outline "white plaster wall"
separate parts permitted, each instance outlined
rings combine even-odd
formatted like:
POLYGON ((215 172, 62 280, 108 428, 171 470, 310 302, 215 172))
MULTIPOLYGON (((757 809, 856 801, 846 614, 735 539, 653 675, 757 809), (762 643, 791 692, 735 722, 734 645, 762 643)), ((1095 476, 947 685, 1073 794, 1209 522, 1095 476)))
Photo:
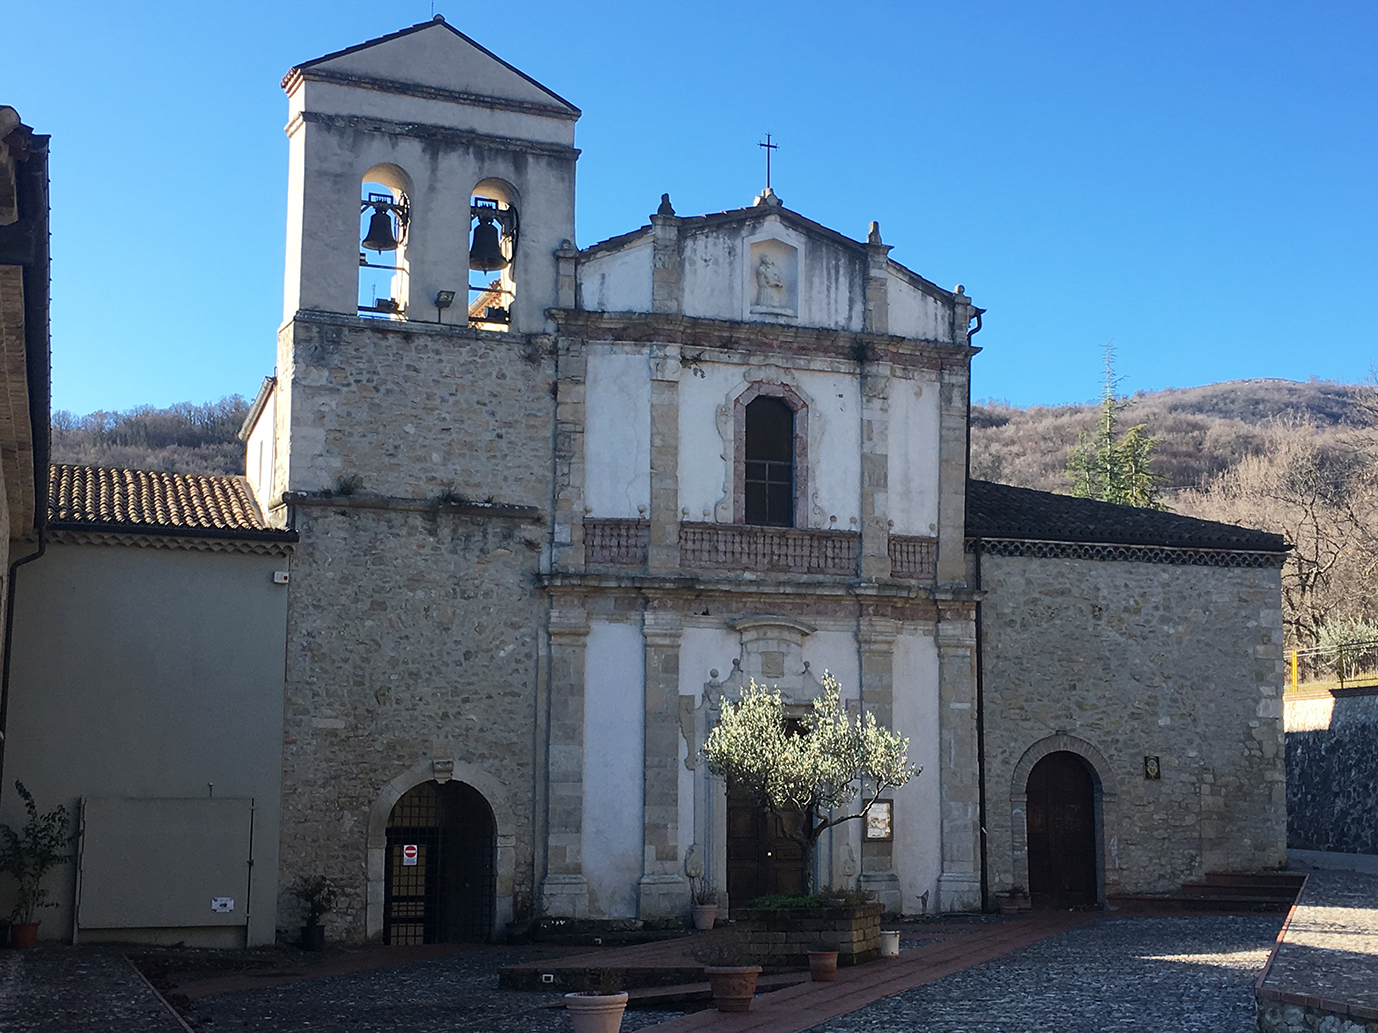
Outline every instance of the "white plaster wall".
POLYGON ((920 911, 919 896, 928 891, 928 907, 931 912, 936 906, 936 884, 941 871, 941 825, 939 783, 939 722, 938 657, 933 637, 908 631, 900 635, 894 646, 893 675, 893 720, 895 730, 910 739, 910 761, 924 769, 921 774, 893 794, 895 802, 894 863, 902 894, 902 912, 909 915, 920 911))
POLYGON ((643 515, 639 507, 650 507, 651 385, 647 354, 622 352, 609 347, 591 346, 587 355, 585 456, 586 460, 586 503, 594 517, 635 519, 643 515))
POLYGON ((887 298, 889 327, 890 333, 907 337, 936 341, 951 341, 951 311, 950 307, 918 289, 902 277, 892 272, 887 279, 887 298))
POLYGON ((940 407, 937 382, 894 378, 891 382, 889 395, 888 478, 889 519, 893 521, 892 533, 898 535, 933 536, 937 535, 938 507, 940 407))
POLYGON ((744 273, 742 223, 735 223, 728 226, 691 233, 681 232, 681 259, 682 311, 687 316, 726 319, 751 318, 746 314, 743 291, 744 273))
POLYGON ((593 621, 587 639, 584 718, 583 845, 584 871, 589 891, 591 918, 633 918, 637 911, 639 879, 642 871, 644 718, 644 648, 640 627, 632 624, 593 621))
POLYGON ((820 679, 825 672, 830 672, 841 683, 841 696, 843 700, 858 699, 860 695, 859 660, 858 648, 854 630, 828 630, 820 629, 805 639, 801 651, 802 659, 809 662, 811 672, 820 679))
POLYGON ((732 406, 734 398, 753 380, 784 381, 797 389, 809 399, 809 472, 805 527, 828 528, 833 515, 838 530, 857 530, 860 513, 860 387, 856 377, 846 374, 705 363, 699 367, 705 376, 682 376, 680 383, 679 486, 681 507, 688 510, 688 520, 731 522, 732 456, 732 406))
POLYGON ((273 493, 273 486, 276 463, 276 388, 274 388, 246 440, 246 475, 260 509, 266 515, 269 511, 270 500, 273 493))
POLYGON ((578 265, 578 276, 582 309, 589 311, 622 312, 650 312, 652 303, 652 269, 653 247, 649 235, 646 241, 623 250, 602 253, 580 261, 578 265))

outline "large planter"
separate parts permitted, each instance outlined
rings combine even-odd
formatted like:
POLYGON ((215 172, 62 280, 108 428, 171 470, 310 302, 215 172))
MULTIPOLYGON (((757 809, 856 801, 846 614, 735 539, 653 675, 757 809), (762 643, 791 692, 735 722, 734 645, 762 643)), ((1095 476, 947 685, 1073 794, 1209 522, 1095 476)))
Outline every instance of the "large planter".
POLYGON ((629 996, 625 991, 615 994, 569 993, 565 995, 566 1009, 571 1019, 575 1033, 618 1033, 629 996))
POLYGON ((743 934, 746 948, 756 959, 772 966, 802 968, 808 964, 808 953, 821 944, 836 945, 839 964, 845 966, 870 962, 880 956, 880 923, 884 908, 879 902, 857 905, 838 905, 803 908, 733 908, 732 915, 743 934))
POLYGON ((692 911, 693 922, 696 930, 703 931, 710 930, 714 927, 719 910, 719 904, 702 904, 693 906, 692 911))
POLYGON ((13 948, 31 948, 36 945, 39 922, 30 923, 15 923, 10 926, 10 943, 13 948))
POLYGON ((761 965, 748 966, 706 966, 704 972, 712 988, 714 1005, 720 1012, 748 1012, 754 994, 758 976, 762 970, 761 965))

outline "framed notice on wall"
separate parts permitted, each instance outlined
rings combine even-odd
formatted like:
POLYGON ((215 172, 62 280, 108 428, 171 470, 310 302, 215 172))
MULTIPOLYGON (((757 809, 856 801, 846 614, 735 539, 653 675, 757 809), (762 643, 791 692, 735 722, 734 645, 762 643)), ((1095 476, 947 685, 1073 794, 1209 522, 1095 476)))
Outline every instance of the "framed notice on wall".
POLYGON ((893 837, 893 801, 881 799, 875 802, 867 813, 865 819, 865 839, 872 841, 891 841, 893 837))

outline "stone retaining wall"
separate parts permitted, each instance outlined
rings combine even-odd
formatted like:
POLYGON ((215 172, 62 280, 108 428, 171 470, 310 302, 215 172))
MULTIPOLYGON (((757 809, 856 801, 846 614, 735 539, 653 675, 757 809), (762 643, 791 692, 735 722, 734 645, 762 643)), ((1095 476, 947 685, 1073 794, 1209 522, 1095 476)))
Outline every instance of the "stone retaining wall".
POLYGON ((733 908, 733 916, 743 935, 746 949, 762 963, 796 966, 808 965, 808 951, 837 949, 839 965, 855 965, 875 960, 880 954, 880 922, 884 909, 880 902, 863 905, 809 908, 733 908))
POLYGON ((1378 686, 1290 695, 1285 700, 1288 830, 1288 844, 1290 848, 1351 853, 1378 854, 1378 742, 1378 686))

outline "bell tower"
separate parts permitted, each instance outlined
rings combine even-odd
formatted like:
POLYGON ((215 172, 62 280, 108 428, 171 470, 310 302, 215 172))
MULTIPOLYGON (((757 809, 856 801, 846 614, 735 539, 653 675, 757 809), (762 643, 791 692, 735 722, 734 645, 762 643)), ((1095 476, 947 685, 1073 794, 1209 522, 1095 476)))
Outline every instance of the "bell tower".
POLYGON ((417 323, 470 323, 481 329, 526 333, 543 331, 546 310, 557 302, 556 251, 564 240, 574 240, 575 128, 579 110, 435 16, 433 20, 294 67, 282 81, 289 98, 290 161, 284 323, 307 311, 417 323))

